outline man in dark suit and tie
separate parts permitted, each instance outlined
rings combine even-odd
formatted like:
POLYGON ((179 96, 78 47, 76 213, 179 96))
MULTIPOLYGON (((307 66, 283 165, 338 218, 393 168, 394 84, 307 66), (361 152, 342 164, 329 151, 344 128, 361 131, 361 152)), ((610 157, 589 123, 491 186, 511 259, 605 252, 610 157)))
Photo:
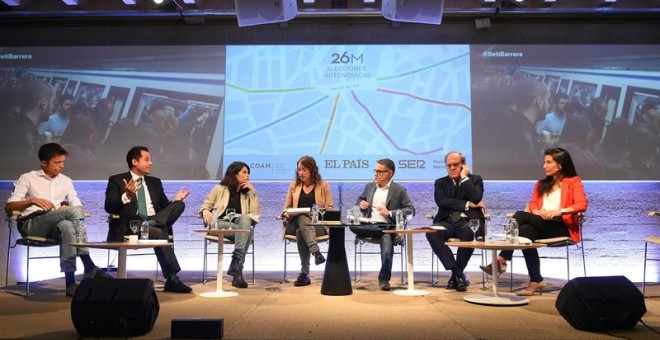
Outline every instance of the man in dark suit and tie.
MULTIPOLYGON (((405 188, 401 185, 392 181, 392 178, 395 171, 395 165, 393 161, 389 159, 382 159, 377 161, 375 169, 375 181, 367 184, 364 190, 357 200, 357 203, 362 211, 362 214, 369 218, 372 222, 394 224, 396 216, 396 210, 402 210, 405 215, 414 215, 415 210, 405 188)), ((395 235, 383 233, 382 227, 367 224, 349 228, 359 237, 369 237, 380 239, 381 257, 381 261, 382 265, 378 276, 380 289, 386 291, 390 290, 390 286, 389 281, 391 277, 391 273, 393 257, 393 246, 395 235)))
MULTIPOLYGON (((119 219, 111 219, 107 242, 123 242, 123 236, 129 234, 129 226, 130 220, 146 220, 150 224, 149 239, 168 239, 172 232, 172 226, 184 211, 185 207, 184 199, 188 197, 191 191, 185 191, 183 186, 171 202, 165 194, 160 178, 148 176, 151 172, 152 162, 149 150, 142 146, 137 146, 130 149, 127 154, 126 159, 130 172, 110 176, 106 190, 105 209, 108 214, 119 215, 119 219)), ((154 250, 166 281, 164 287, 165 292, 189 293, 193 290, 184 284, 176 274, 181 270, 172 247, 156 247, 154 250)))
MULTIPOLYGON (((471 174, 465 160, 465 156, 461 152, 452 151, 447 154, 445 159, 448 175, 435 181, 434 198, 439 210, 434 218, 433 225, 447 228, 436 233, 427 233, 426 235, 431 247, 442 263, 446 270, 451 270, 452 275, 446 287, 448 289, 455 289, 459 291, 466 291, 469 284, 463 272, 475 249, 469 248, 458 248, 455 260, 450 249, 445 243, 449 238, 458 238, 462 241, 473 241, 473 233, 469 226, 469 219, 479 219, 482 227, 484 219, 483 211, 485 207, 482 201, 483 193, 483 181, 480 176, 471 174)), ((483 230, 481 226, 476 235, 483 235, 483 230)))

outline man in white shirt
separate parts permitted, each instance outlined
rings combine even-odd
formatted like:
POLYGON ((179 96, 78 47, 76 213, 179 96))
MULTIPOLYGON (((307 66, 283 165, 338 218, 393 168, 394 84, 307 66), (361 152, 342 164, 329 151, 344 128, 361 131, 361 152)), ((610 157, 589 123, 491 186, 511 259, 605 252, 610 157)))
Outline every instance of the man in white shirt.
POLYGON ((9 198, 5 207, 5 212, 20 211, 21 215, 18 222, 18 229, 22 236, 34 236, 50 238, 60 241, 60 263, 61 271, 65 273, 66 296, 74 296, 78 285, 75 282, 76 256, 80 257, 84 266, 84 278, 113 278, 97 267, 90 258, 88 248, 74 247, 69 244, 77 242, 76 230, 83 216, 82 204, 78 197, 71 179, 62 173, 68 152, 57 143, 49 143, 40 147, 38 154, 41 165, 41 169, 22 174, 14 186, 14 190, 9 198))
POLYGON ((364 190, 356 201, 362 212, 372 222, 381 224, 367 224, 349 228, 359 237, 370 237, 380 239, 381 257, 381 268, 379 274, 379 289, 386 291, 390 290, 390 283, 393 254, 393 246, 395 235, 382 233, 387 228, 395 223, 395 210, 402 210, 405 215, 414 215, 415 210, 411 200, 404 186, 393 182, 392 178, 395 171, 395 163, 390 159, 382 159, 377 161, 374 171, 374 182, 367 183, 364 190))

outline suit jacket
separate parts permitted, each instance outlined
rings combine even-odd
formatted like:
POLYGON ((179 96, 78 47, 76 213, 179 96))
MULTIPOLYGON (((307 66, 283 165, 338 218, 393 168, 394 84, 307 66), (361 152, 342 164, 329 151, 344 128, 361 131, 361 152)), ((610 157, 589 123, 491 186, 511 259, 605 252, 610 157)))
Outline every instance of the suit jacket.
MULTIPOLYGON (((316 184, 315 189, 315 200, 317 204, 324 202, 328 211, 334 209, 334 206, 332 198, 332 194, 330 188, 329 183, 325 181, 320 181, 322 182, 316 184)), ((284 210, 291 208, 298 208, 298 203, 299 198, 302 188, 302 184, 297 184, 296 181, 292 181, 288 190, 285 202, 284 210)))
MULTIPOLYGON (((125 191, 123 180, 129 181, 132 178, 130 172, 114 175, 109 178, 105 196, 105 210, 108 214, 115 215, 119 215, 119 219, 111 219, 109 225, 109 230, 107 240, 109 242, 119 242, 123 241, 123 236, 128 234, 129 230, 129 221, 137 218, 138 208, 137 196, 132 198, 128 204, 124 204, 121 198, 125 191)), ((165 193, 160 179, 152 176, 144 176, 144 180, 147 186, 153 207, 156 213, 171 204, 165 193)))
MULTIPOLYGON (((569 214, 564 214, 561 216, 568 228, 571 239, 575 242, 580 242, 579 219, 576 213, 586 211, 588 204, 587 200, 581 180, 580 176, 574 176, 576 177, 563 178, 561 184, 561 191, 560 207, 565 208, 572 207, 575 211, 575 213, 569 214)), ((529 211, 532 212, 538 209, 541 209, 543 205, 543 196, 538 196, 538 190, 542 180, 539 180, 535 185, 529 205, 529 211)))
MULTIPOLYGON (((393 181, 391 181, 386 200, 386 208, 391 211, 396 210, 403 210, 406 215, 415 214, 415 209, 405 187, 393 181)), ((377 188, 377 183, 373 182, 368 182, 363 191, 357 199, 357 204, 363 200, 369 202, 370 206, 368 209, 362 210, 370 219, 372 212, 371 205, 372 207, 373 199, 377 188)), ((395 223, 395 217, 390 214, 389 219, 390 223, 395 223)))
POLYGON ((433 224, 446 220, 452 212, 461 212, 466 214, 469 219, 474 218, 484 220, 482 209, 472 209, 464 210, 468 201, 475 204, 479 203, 483 197, 483 179, 478 175, 468 174, 468 180, 456 186, 451 178, 447 176, 440 178, 435 181, 434 198, 438 207, 438 211, 434 219, 433 224))

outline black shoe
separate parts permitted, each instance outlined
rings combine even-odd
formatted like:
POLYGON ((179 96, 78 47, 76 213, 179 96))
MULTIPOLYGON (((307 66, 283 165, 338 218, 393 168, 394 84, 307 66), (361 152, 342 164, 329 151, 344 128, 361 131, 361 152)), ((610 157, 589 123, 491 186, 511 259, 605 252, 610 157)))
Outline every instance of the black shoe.
POLYGON ((74 297, 76 293, 78 286, 78 284, 76 283, 71 283, 66 289, 65 295, 68 297, 74 297))
POLYGON ((456 291, 463 292, 467 290, 468 283, 466 282, 467 280, 464 274, 465 273, 461 273, 456 275, 456 291))
POLYGON ((240 261, 236 258, 232 258, 232 261, 228 269, 227 274, 228 275, 236 277, 242 274, 240 268, 240 261))
POLYGON ((294 286, 306 286, 311 284, 311 281, 307 273, 300 273, 298 277, 294 282, 294 286))
POLYGON ((325 262, 326 260, 323 255, 320 251, 316 251, 314 254, 315 260, 315 264, 318 265, 319 265, 325 262))
POLYGON ((84 278, 97 279, 113 279, 113 277, 112 276, 108 274, 103 270, 98 267, 94 267, 93 269, 89 271, 84 273, 83 276, 84 278))
POLYGON ((179 277, 174 275, 174 276, 169 277, 165 282, 164 287, 164 292, 183 293, 189 293, 193 290, 189 286, 185 285, 180 279, 179 277))
POLYGON ((247 282, 244 279, 241 274, 239 274, 232 279, 232 286, 239 288, 247 288, 248 286, 247 282))
POLYGON ((379 279, 379 288, 383 291, 390 291, 391 287, 388 280, 383 279, 379 279))
POLYGON ((449 289, 452 290, 456 289, 456 284, 457 286, 456 279, 455 275, 452 274, 452 275, 447 283, 445 287, 445 289, 449 289))

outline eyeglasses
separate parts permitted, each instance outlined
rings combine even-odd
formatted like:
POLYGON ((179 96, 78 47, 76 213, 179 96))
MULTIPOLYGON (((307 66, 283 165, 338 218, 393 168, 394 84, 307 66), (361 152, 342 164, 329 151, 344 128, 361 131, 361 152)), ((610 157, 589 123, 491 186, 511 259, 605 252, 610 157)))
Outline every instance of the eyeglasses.
POLYGON ((379 174, 387 173, 388 172, 392 170, 380 170, 374 169, 374 173, 379 174))
POLYGON ((463 165, 461 164, 463 163, 460 162, 456 163, 446 164, 446 167, 449 168, 459 167, 463 165))

